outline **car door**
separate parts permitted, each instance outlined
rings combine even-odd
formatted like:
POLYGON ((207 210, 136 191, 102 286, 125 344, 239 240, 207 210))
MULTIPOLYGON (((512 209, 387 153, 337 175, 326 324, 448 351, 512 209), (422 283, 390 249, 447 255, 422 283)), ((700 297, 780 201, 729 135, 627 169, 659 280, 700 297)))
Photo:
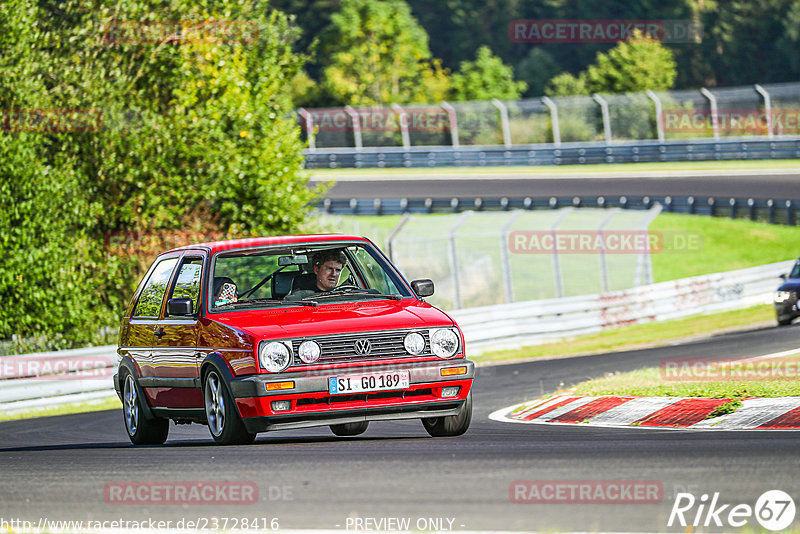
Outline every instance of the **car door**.
POLYGON ((180 258, 181 253, 175 253, 162 256, 157 259, 147 274, 136 299, 128 326, 127 343, 128 353, 137 365, 139 373, 139 384, 152 407, 154 399, 153 389, 156 385, 157 370, 153 357, 153 352, 156 338, 154 332, 158 329, 167 288, 180 258))
POLYGON ((187 250, 181 258, 164 300, 164 309, 154 331, 153 361, 156 369, 154 377, 157 381, 153 390, 154 407, 169 408, 171 416, 179 415, 194 416, 204 407, 200 388, 197 349, 200 303, 200 291, 203 269, 207 255, 205 251, 187 250), (170 315, 168 304, 172 298, 190 298, 193 304, 192 315, 182 316, 170 315))

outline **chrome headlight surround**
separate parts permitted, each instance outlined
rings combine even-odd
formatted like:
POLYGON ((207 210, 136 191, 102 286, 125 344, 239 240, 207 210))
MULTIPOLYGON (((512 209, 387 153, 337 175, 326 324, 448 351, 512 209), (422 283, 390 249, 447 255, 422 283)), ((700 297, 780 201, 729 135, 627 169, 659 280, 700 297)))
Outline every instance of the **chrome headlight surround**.
POLYGON ((424 338, 420 333, 416 332, 411 332, 404 337, 403 344, 405 349, 409 354, 414 355, 419 355, 423 353, 425 348, 425 342, 424 338))
POLYGON ((458 351, 460 344, 460 337, 455 328, 442 328, 438 329, 433 329, 429 331, 430 339, 430 344, 432 352, 438 357, 442 359, 448 359, 453 357, 458 351))
POLYGON ((319 344, 312 340, 306 340, 300 344, 298 351, 298 355, 301 361, 308 364, 318 361, 320 356, 321 350, 319 344))
POLYGON ((785 302, 791 298, 791 292, 787 291, 777 291, 775 294, 774 298, 774 302, 779 303, 785 302))
POLYGON ((259 360, 261 367, 269 372, 274 373, 282 372, 291 364, 292 358, 291 347, 286 343, 274 341, 266 341, 261 343, 259 350, 259 360))

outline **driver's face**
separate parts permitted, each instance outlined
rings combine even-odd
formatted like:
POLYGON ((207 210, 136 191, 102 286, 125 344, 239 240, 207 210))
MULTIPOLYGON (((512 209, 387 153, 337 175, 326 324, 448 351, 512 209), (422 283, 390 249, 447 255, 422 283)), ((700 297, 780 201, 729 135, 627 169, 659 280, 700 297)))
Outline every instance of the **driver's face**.
POLYGON ((340 263, 334 260, 329 260, 324 263, 313 268, 316 275, 316 282, 319 289, 323 291, 332 291, 338 284, 340 275, 344 266, 340 263))

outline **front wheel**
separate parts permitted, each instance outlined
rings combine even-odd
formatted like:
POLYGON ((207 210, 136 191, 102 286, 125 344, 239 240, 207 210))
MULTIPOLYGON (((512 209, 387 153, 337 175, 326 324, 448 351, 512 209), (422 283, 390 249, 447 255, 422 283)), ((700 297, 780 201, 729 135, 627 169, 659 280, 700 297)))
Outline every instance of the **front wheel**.
POLYGON ((134 445, 157 444, 163 444, 167 439, 169 428, 169 419, 151 419, 146 416, 143 406, 144 400, 141 390, 131 374, 126 374, 123 383, 123 413, 126 430, 131 441, 134 445))
POLYGON ((367 429, 370 421, 362 421, 360 422, 347 423, 332 425, 330 425, 330 428, 333 433, 338 436, 353 436, 363 434, 367 429))
POLYGON ((472 413, 472 398, 470 392, 467 397, 458 414, 450 416, 437 417, 433 418, 423 418, 422 423, 428 433, 433 437, 441 437, 458 436, 464 434, 470 426, 472 413))
POLYGON ((248 432, 238 413, 226 386, 216 370, 210 370, 207 375, 204 382, 204 403, 207 420, 210 432, 216 442, 224 445, 235 444, 248 444, 254 441, 256 434, 248 432))

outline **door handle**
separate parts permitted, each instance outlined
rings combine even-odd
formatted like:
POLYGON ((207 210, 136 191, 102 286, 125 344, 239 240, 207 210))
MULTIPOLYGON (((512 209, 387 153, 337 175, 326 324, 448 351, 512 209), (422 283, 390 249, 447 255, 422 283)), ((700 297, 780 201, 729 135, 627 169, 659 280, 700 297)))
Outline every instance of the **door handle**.
POLYGON ((158 328, 154 330, 154 334, 159 340, 167 333, 162 329, 164 328, 158 328))

